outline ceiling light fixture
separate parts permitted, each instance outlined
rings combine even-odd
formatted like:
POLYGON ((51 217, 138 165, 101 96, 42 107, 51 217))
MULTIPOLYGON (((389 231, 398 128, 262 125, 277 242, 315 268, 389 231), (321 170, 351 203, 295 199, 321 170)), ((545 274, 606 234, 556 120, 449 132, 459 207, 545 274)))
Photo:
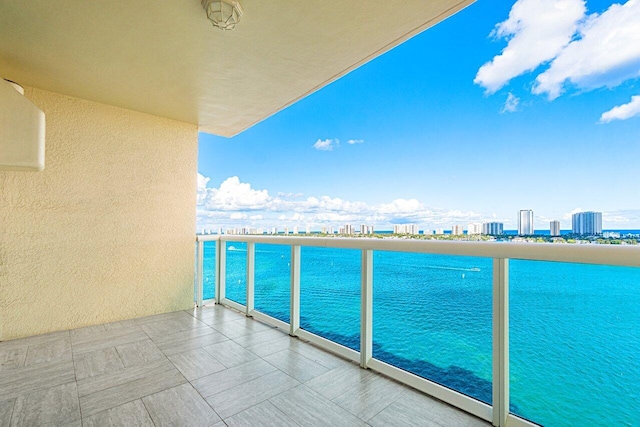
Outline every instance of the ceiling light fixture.
POLYGON ((240 20, 243 14, 243 10, 238 0, 202 0, 202 5, 206 13, 208 18, 214 26, 224 30, 233 30, 240 20))

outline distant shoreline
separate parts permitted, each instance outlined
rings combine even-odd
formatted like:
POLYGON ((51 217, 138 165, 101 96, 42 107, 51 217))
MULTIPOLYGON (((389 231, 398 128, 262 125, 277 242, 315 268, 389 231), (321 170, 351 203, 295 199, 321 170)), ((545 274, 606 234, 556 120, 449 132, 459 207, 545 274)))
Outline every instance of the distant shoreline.
MULTIPOLYGON (((454 234, 394 234, 391 232, 380 232, 372 234, 362 234, 358 233, 350 234, 334 234, 314 232, 308 233, 290 234, 279 233, 274 236, 300 237, 351 238, 368 238, 387 239, 392 238, 397 239, 420 240, 466 241, 509 242, 517 242, 567 244, 596 244, 619 245, 640 245, 640 230, 622 230, 614 232, 619 233, 621 237, 586 236, 567 233, 560 236, 553 236, 540 234, 524 236, 520 236, 513 234, 492 235, 474 234, 452 235, 454 234)), ((231 234, 234 235, 245 235, 249 236, 257 234, 231 234)), ((271 236, 275 235, 265 234, 271 236)))

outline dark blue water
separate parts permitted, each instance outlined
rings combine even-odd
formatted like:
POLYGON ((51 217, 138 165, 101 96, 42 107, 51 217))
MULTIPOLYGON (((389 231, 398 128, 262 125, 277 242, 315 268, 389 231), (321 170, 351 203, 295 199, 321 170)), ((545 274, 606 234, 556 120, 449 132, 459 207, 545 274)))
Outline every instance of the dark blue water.
MULTIPOLYGON (((632 268, 511 260, 510 265, 510 350, 511 412, 544 425, 571 426, 640 425, 640 269, 632 268)), ((414 254, 374 251, 374 357, 488 403, 492 400, 492 278, 491 259, 485 258, 414 254)), ((301 253, 301 325, 304 329, 359 351, 360 291, 360 251, 303 247, 301 253)), ((290 246, 256 244, 255 307, 260 311, 286 322, 289 318, 290 246)), ((246 244, 227 243, 226 289, 228 299, 244 304, 246 296, 246 244)), ((205 298, 213 298, 215 243, 205 243, 205 298)))

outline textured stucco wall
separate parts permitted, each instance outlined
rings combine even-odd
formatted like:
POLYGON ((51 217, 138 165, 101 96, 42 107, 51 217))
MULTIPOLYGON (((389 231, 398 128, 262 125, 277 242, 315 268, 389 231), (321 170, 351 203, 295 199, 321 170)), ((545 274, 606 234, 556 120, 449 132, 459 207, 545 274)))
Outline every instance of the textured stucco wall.
POLYGON ((30 88, 24 94, 46 113, 46 163, 44 172, 0 172, 0 341, 9 339, 192 307, 193 291, 197 153, 197 126, 30 88))

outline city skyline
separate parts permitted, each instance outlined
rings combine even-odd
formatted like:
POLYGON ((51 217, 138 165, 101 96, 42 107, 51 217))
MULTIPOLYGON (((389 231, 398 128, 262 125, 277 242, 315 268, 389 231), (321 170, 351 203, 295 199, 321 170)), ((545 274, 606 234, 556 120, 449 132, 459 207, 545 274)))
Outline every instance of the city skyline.
POLYGON ((578 211, 601 210, 605 229, 640 229, 640 215, 635 186, 640 180, 640 170, 626 160, 640 158, 640 91, 636 86, 640 72, 640 31, 629 31, 640 26, 640 1, 628 1, 620 4, 609 1, 553 0, 480 1, 232 139, 200 134, 198 185, 198 227, 265 226, 288 222, 318 226, 348 222, 374 224, 377 228, 392 229, 394 224, 417 223, 433 229, 484 221, 501 221, 507 230, 518 228, 514 213, 523 206, 535 209, 537 225, 559 219, 562 229, 571 229, 571 216, 578 211), (549 12, 558 19, 547 25, 549 12), (582 74, 572 74, 572 63, 582 74))
POLYGON ((364 235, 375 234, 379 232, 398 234, 410 234, 414 235, 425 234, 476 235, 480 234, 489 235, 500 235, 509 231, 515 232, 519 236, 525 236, 534 235, 538 232, 549 231, 549 236, 559 236, 563 234, 592 235, 603 235, 602 218, 602 213, 591 211, 574 213, 571 218, 571 228, 563 230, 560 225, 560 220, 550 220, 548 228, 537 229, 533 228, 533 209, 518 210, 518 228, 514 230, 504 229, 504 223, 494 221, 469 223, 465 225, 459 224, 453 224, 448 229, 442 228, 430 229, 414 223, 399 224, 393 225, 393 229, 376 229, 374 225, 366 224, 355 225, 348 223, 336 226, 332 225, 324 225, 319 228, 313 228, 308 223, 302 231, 299 225, 290 226, 274 226, 265 228, 245 226, 228 228, 219 227, 215 229, 204 227, 200 234, 294 234, 292 235, 313 233, 328 234, 351 235, 357 234, 364 235))

